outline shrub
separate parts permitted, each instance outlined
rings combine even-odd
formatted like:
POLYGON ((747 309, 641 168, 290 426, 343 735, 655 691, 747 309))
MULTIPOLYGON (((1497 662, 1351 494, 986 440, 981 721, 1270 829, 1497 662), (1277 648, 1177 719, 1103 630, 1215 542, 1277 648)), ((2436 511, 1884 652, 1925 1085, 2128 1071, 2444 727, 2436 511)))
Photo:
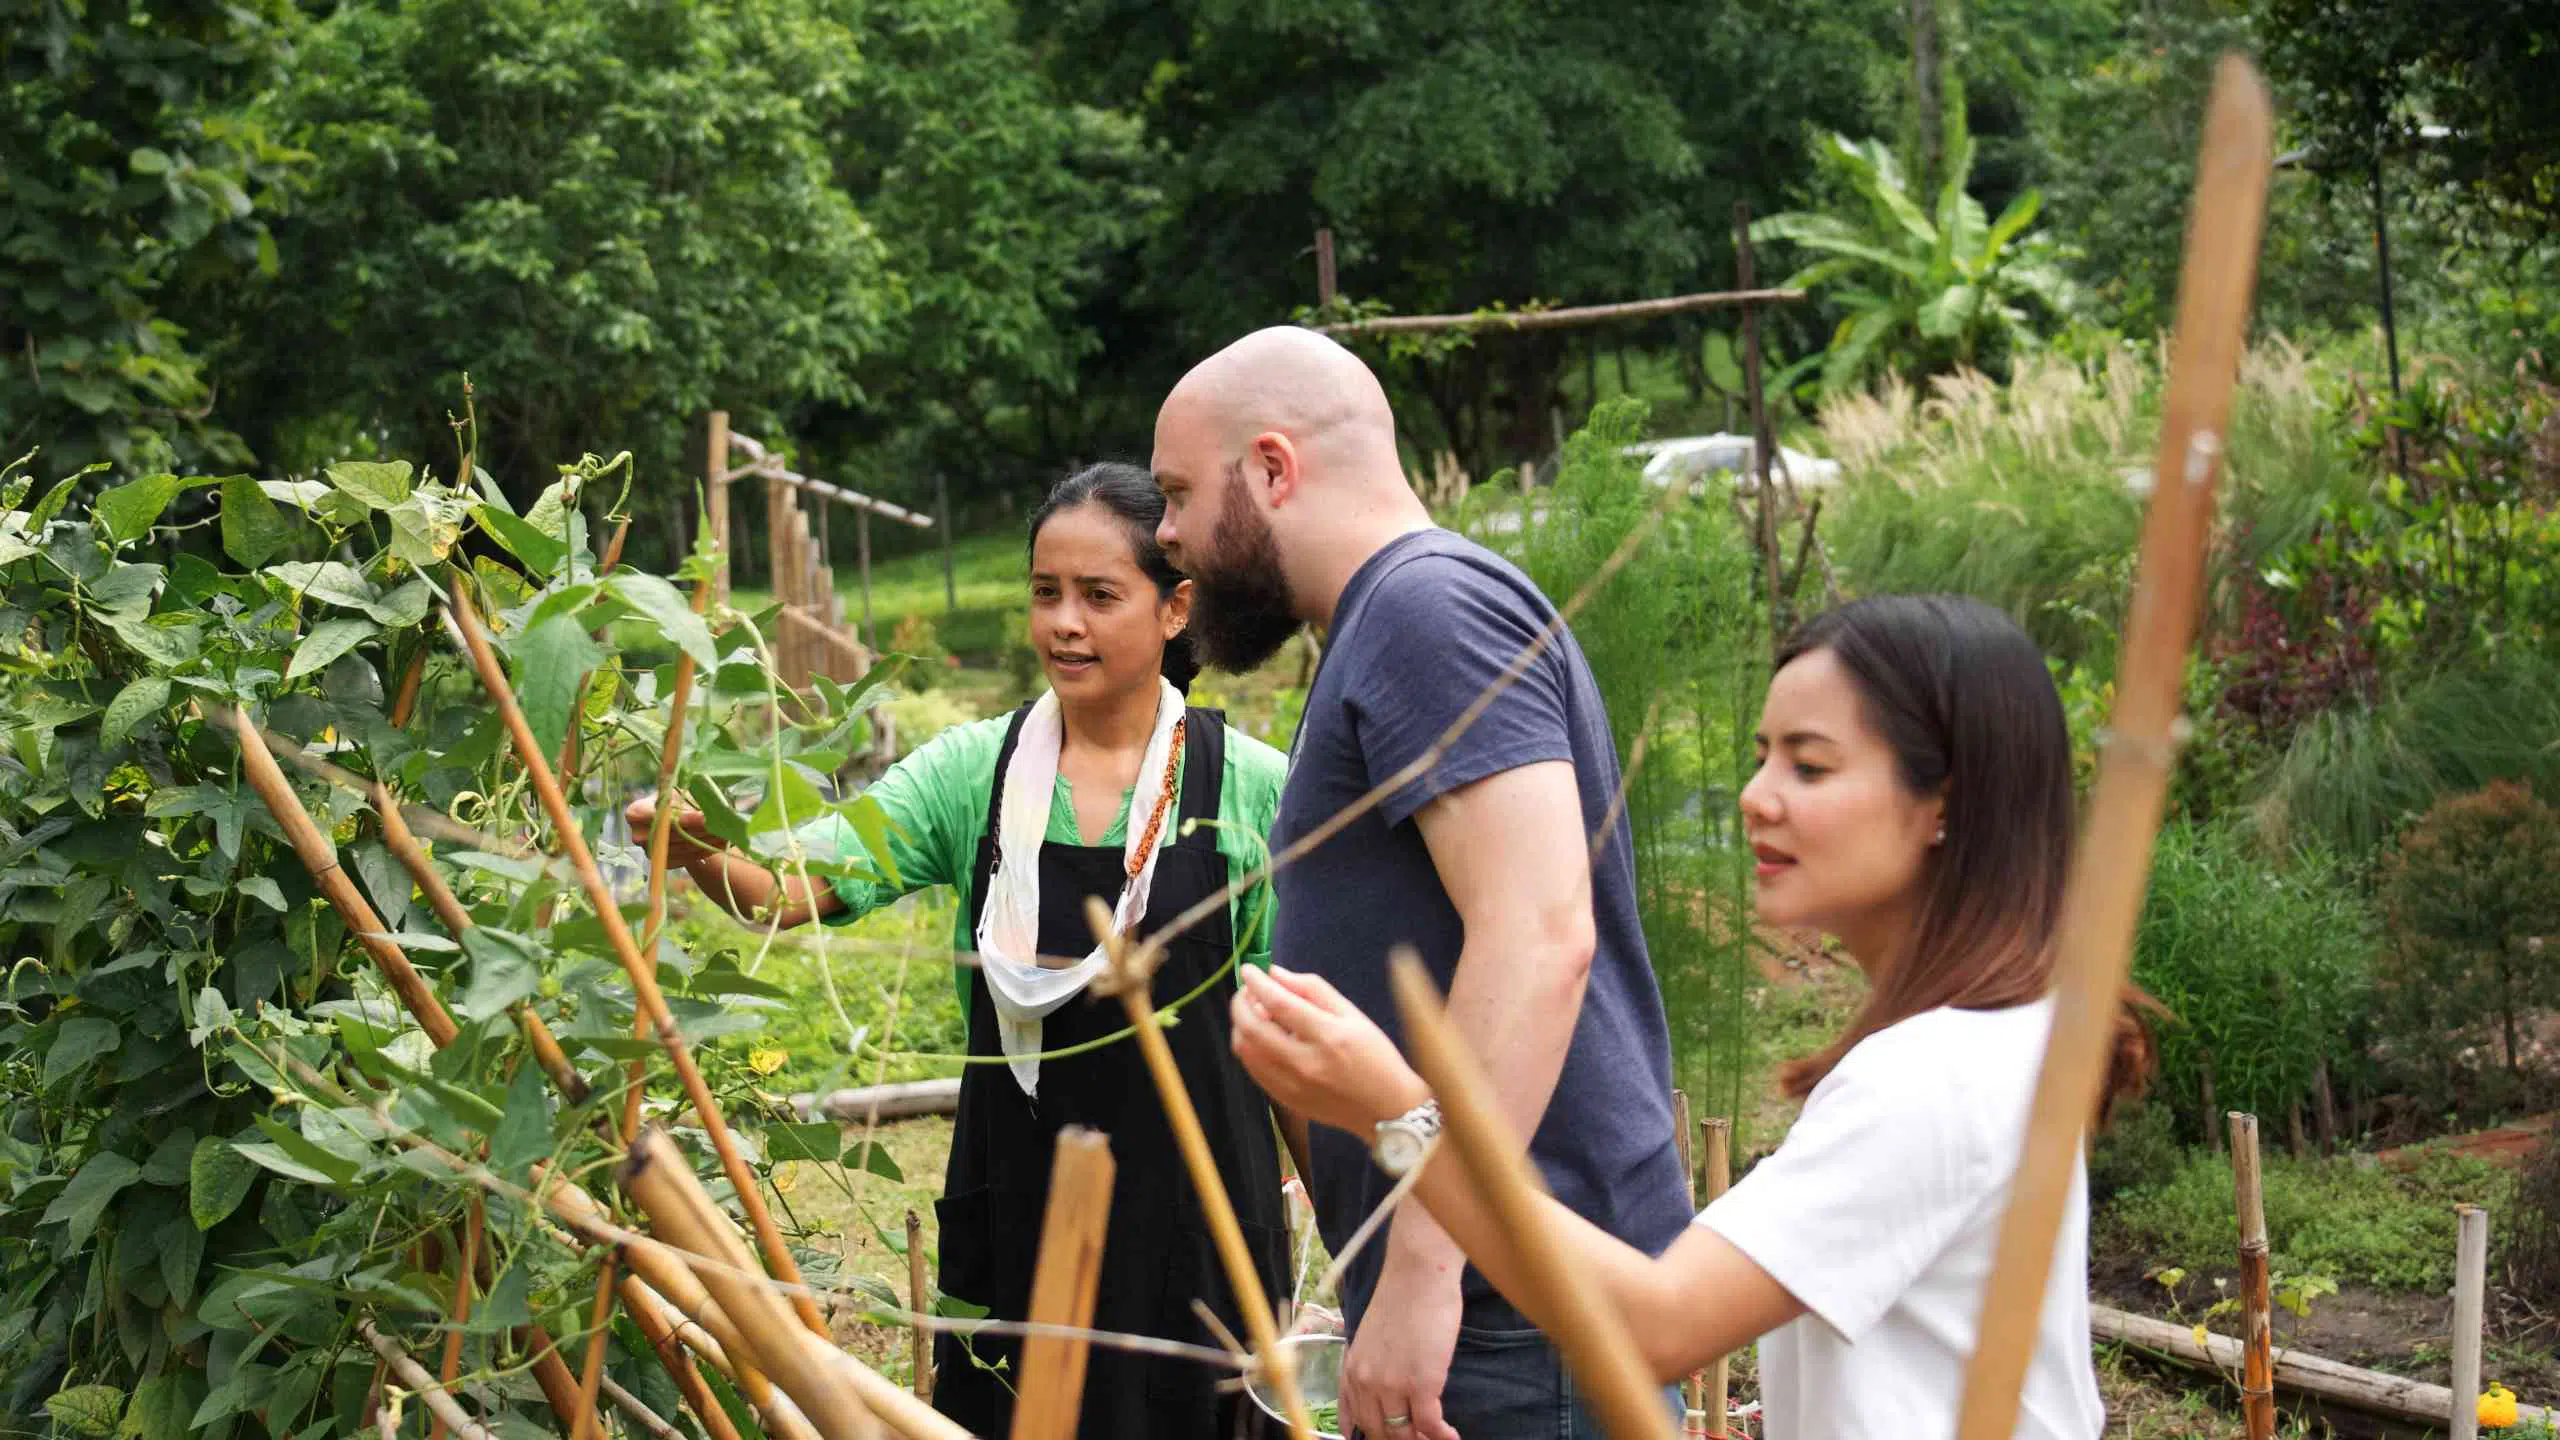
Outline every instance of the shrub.
POLYGON ((2172 1013, 2154 1024, 2162 1065, 2154 1096, 2177 1115, 2186 1134, 2199 1138, 2222 1123, 2226 1108, 2279 1117, 2310 1097, 2323 1064, 2338 1067, 2354 1054, 2349 1032, 2369 985, 2373 943, 2368 912, 2334 867, 2309 854, 2276 865, 2230 823, 2180 822, 2163 830, 2136 942, 2135 978, 2172 1013), (2208 1074, 2214 1099, 2209 1110, 2204 1099, 2208 1074))
MULTIPOLYGON (((2390 1290, 2434 1292, 2450 1285, 2456 1238, 2455 1203, 2473 1203, 2504 1213, 2514 1177, 2473 1158, 2434 1154, 2406 1174, 2382 1170, 2361 1158, 2300 1159, 2270 1154, 2261 1165, 2272 1270, 2299 1276, 2320 1275, 2340 1283, 2390 1290)), ((2198 1272, 2233 1268, 2238 1245, 2233 1179, 2227 1158, 2195 1149, 2172 1171, 2118 1194, 2105 1217, 2112 1245, 2129 1251, 2147 1265, 2179 1265, 2198 1272)))
POLYGON ((2560 973, 2543 955, 2544 937, 2560 935, 2560 811, 2541 802, 2527 786, 2503 781, 2439 802, 2413 827, 2384 866, 2379 889, 2390 940, 2383 972, 2384 1014, 2410 1055, 2433 1054, 2449 1067, 2456 1048, 2447 1037, 2488 1032, 2499 1038, 2507 1072, 2520 1077, 2524 1062, 2520 1024, 2525 1012, 2560 1001, 2560 973))

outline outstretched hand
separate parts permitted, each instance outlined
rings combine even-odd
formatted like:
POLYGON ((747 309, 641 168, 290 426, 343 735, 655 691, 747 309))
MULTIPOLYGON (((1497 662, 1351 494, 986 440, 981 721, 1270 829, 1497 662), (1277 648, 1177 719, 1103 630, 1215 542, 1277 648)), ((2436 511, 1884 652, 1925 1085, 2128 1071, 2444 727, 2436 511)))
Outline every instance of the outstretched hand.
POLYGON ((1428 1088, 1382 1031, 1323 978, 1273 967, 1268 972, 1246 966, 1232 1008, 1232 1045, 1240 1061, 1274 1101, 1311 1119, 1365 1137, 1378 1122, 1398 1116, 1429 1096, 1428 1088))
MULTIPOLYGON (((677 864, 684 864, 699 856, 730 848, 727 842, 709 832, 706 817, 698 810, 687 807, 674 810, 670 836, 670 856, 677 864)), ((633 800, 626 806, 625 820, 633 836, 643 844, 657 817, 657 797, 652 795, 633 800)))

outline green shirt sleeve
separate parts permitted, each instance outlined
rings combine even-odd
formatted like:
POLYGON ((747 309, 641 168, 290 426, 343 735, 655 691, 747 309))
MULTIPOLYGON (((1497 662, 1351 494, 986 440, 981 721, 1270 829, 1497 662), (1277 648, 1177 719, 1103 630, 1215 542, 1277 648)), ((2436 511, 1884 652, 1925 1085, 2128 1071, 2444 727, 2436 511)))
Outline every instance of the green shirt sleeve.
MULTIPOLYGON (((889 855, 897 880, 836 879, 831 884, 846 909, 832 920, 846 923, 916 891, 944 884, 966 891, 978 840, 984 829, 985 809, 1007 716, 950 728, 894 765, 863 793, 876 800, 893 823, 889 838, 889 855)), ((805 831, 805 842, 841 857, 865 853, 860 838, 843 818, 831 815, 805 831)))
MULTIPOLYGON (((1268 864, 1267 847, 1286 777, 1287 761, 1277 750, 1229 726, 1226 733, 1226 757, 1220 805, 1218 847, 1228 863, 1231 878, 1250 874, 1268 864)), ((1271 964, 1272 890, 1266 877, 1229 902, 1235 935, 1249 938, 1243 949, 1243 962, 1265 968, 1271 964)))

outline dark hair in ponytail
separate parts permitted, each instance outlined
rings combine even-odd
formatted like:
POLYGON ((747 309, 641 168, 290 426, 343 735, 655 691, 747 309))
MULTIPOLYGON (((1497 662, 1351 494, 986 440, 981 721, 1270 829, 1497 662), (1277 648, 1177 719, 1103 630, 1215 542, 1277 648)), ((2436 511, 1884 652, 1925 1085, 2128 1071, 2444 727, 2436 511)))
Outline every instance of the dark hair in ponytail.
MULTIPOLYGON (((1849 674, 1861 697, 1865 718, 1895 754, 1902 785, 1914 795, 1944 798, 1944 840, 1931 854, 1916 925, 1903 953, 1894 957, 1848 1029, 1823 1050, 1786 1068, 1782 1084, 1801 1099, 1863 1038, 1904 1019, 1938 1007, 1997 1010, 2038 1000, 2050 987, 2064 887, 2074 838, 2071 750, 2065 717, 2044 658, 2011 617, 1974 599, 1943 595, 1880 595, 1850 602, 1807 621, 1776 655, 1779 668, 1810 652, 1829 651, 1849 674)), ((2099 1124, 2115 1100, 2140 1094, 2154 1059, 2143 1015, 2160 1009, 2150 997, 2128 985, 2120 1010, 2099 1124)))
MULTIPOLYGON (((1169 597, 1186 578, 1172 563, 1155 534, 1166 510, 1163 495, 1149 470, 1121 462, 1102 462, 1083 469, 1056 483, 1030 517, 1026 547, 1035 546, 1042 529, 1053 516, 1088 505, 1098 506, 1120 522, 1127 535, 1135 564, 1157 588, 1160 598, 1169 597)), ((1188 632, 1174 636, 1165 646, 1160 667, 1167 681, 1186 694, 1200 667, 1188 632)))

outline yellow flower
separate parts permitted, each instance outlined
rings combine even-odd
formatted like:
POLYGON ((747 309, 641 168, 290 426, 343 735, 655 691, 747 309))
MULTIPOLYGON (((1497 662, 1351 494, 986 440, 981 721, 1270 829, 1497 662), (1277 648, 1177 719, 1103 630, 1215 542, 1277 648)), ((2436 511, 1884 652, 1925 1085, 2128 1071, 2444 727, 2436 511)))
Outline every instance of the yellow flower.
POLYGON ((760 1075, 772 1075, 789 1063, 787 1052, 780 1049, 757 1049, 750 1052, 749 1061, 751 1068, 760 1075))
POLYGON ((2476 1406, 2477 1422, 2484 1428, 2501 1429, 2513 1426, 2519 1418, 2519 1406, 2515 1395, 2501 1384, 2492 1381, 2487 1392, 2479 1397, 2476 1406))
POLYGON ((797 1187, 797 1166, 780 1166, 775 1169, 771 1182, 778 1193, 787 1194, 797 1187))

